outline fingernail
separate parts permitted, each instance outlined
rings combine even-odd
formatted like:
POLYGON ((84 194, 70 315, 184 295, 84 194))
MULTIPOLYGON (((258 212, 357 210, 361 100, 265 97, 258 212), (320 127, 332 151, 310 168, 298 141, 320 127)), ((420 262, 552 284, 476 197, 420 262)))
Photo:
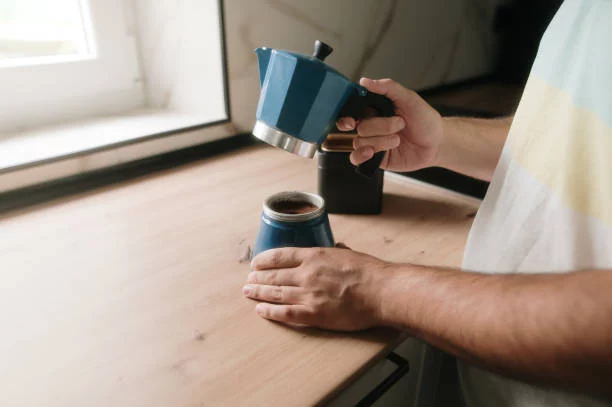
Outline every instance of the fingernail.
POLYGON ((397 127, 400 127, 398 128, 403 129, 405 126, 405 122, 403 118, 401 117, 396 117, 395 119, 397 127))
POLYGON ((249 296, 251 295, 253 291, 252 287, 253 286, 245 285, 242 290, 244 296, 249 296))
POLYGON ((339 120, 339 128, 342 130, 352 130, 354 127, 354 119, 344 118, 339 120))

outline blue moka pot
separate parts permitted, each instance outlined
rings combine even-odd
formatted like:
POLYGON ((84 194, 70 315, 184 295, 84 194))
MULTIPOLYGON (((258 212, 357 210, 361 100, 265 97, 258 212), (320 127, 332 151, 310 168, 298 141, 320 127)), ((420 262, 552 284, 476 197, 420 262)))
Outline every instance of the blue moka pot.
MULTIPOLYGON (((384 96, 370 92, 365 88, 352 82, 322 61, 334 50, 320 41, 316 41, 313 57, 283 50, 278 50, 265 47, 255 49, 258 58, 261 89, 256 115, 257 120, 253 132, 256 137, 270 144, 303 157, 312 158, 325 139, 339 117, 351 116, 357 119, 363 116, 369 107, 382 116, 389 117, 394 115, 394 107, 392 101, 384 96)), ((379 152, 371 159, 357 168, 358 172, 369 177, 379 167, 385 152, 379 152)))

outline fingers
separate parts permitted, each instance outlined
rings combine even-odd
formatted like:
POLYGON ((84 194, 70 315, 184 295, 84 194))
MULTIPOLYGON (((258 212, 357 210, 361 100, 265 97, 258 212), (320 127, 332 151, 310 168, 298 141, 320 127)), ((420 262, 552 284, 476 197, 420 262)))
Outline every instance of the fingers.
POLYGON ((304 289, 296 287, 285 287, 270 285, 248 284, 243 287, 243 295, 249 298, 262 301, 283 304, 299 304, 302 302, 304 295, 304 289))
POLYGON ((351 117, 344 117, 337 120, 336 125, 339 131, 350 131, 354 129, 356 125, 356 121, 351 117))
POLYGON ((267 319, 285 323, 302 324, 309 324, 311 313, 306 306, 300 305, 282 305, 266 303, 259 303, 255 309, 260 316, 267 319))
POLYGON ((290 269, 279 269, 275 270, 259 270, 248 273, 247 282, 253 284, 261 284, 283 286, 299 286, 301 273, 299 271, 290 269))
POLYGON ((397 134, 387 136, 371 137, 366 138, 362 137, 358 137, 354 139, 354 150, 349 157, 352 164, 355 165, 359 165, 369 160, 377 152, 390 150, 399 146, 401 141, 400 136, 397 134))
POLYGON ((351 163, 356 166, 367 161, 373 157, 374 153, 374 149, 370 146, 366 146, 352 152, 349 157, 351 163))
POLYGON ((370 137, 388 135, 397 133, 404 129, 406 124, 403 118, 399 116, 394 116, 392 117, 374 117, 362 120, 357 128, 358 135, 361 137, 370 137))
POLYGON ((399 146, 401 140, 399 134, 393 134, 387 136, 367 137, 369 138, 361 137, 356 137, 353 141, 354 151, 367 147, 371 147, 375 153, 376 152, 389 150, 399 146))
POLYGON ((303 257, 302 249, 290 247, 268 250, 259 254, 251 261, 251 270, 260 270, 284 268, 291 268, 299 266, 302 263, 303 257))

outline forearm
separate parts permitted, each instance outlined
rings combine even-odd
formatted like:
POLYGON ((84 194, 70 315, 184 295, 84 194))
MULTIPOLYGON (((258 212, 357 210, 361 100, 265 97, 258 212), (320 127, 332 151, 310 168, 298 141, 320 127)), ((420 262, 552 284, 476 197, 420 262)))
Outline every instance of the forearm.
POLYGON ((490 180, 498 161, 512 122, 512 118, 490 119, 462 118, 449 117, 443 118, 444 140, 439 151, 438 165, 445 168, 484 180, 490 180))
POLYGON ((383 324, 401 328, 430 343, 469 362, 497 372, 530 382, 604 394, 610 397, 612 389, 612 271, 588 271, 565 274, 528 274, 492 275, 401 265, 385 277, 380 317, 383 324))

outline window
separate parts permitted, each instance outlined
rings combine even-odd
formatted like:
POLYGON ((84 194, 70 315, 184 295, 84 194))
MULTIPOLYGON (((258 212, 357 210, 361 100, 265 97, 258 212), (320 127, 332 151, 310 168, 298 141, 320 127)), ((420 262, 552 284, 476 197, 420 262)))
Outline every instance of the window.
POLYGON ((0 31, 3 35, 0 51, 2 55, 0 74, 0 88, 5 96, 0 99, 0 131, 5 133, 97 115, 114 114, 139 106, 143 100, 134 33, 129 30, 126 2, 121 0, 95 0, 90 2, 83 0, 0 0, 3 12, 0 31))
MULTIPOLYGON (((78 154, 156 137, 182 129, 193 129, 230 120, 226 92, 220 0, 177 1, 165 0, 0 0, 0 148, 0 175, 7 170, 78 154)), ((225 133, 191 138, 200 142, 228 136, 226 127, 225 133)), ((166 142, 163 151, 172 150, 172 142, 166 142)), ((149 148, 147 154, 154 155, 155 149, 149 148)), ((185 147, 184 143, 178 143, 176 148, 185 147)))
POLYGON ((82 58, 94 55, 88 16, 88 11, 85 4, 77 0, 55 0, 52 8, 43 0, 0 1, 0 67, 15 66, 57 61, 61 59, 55 57, 64 56, 70 58, 82 58))

